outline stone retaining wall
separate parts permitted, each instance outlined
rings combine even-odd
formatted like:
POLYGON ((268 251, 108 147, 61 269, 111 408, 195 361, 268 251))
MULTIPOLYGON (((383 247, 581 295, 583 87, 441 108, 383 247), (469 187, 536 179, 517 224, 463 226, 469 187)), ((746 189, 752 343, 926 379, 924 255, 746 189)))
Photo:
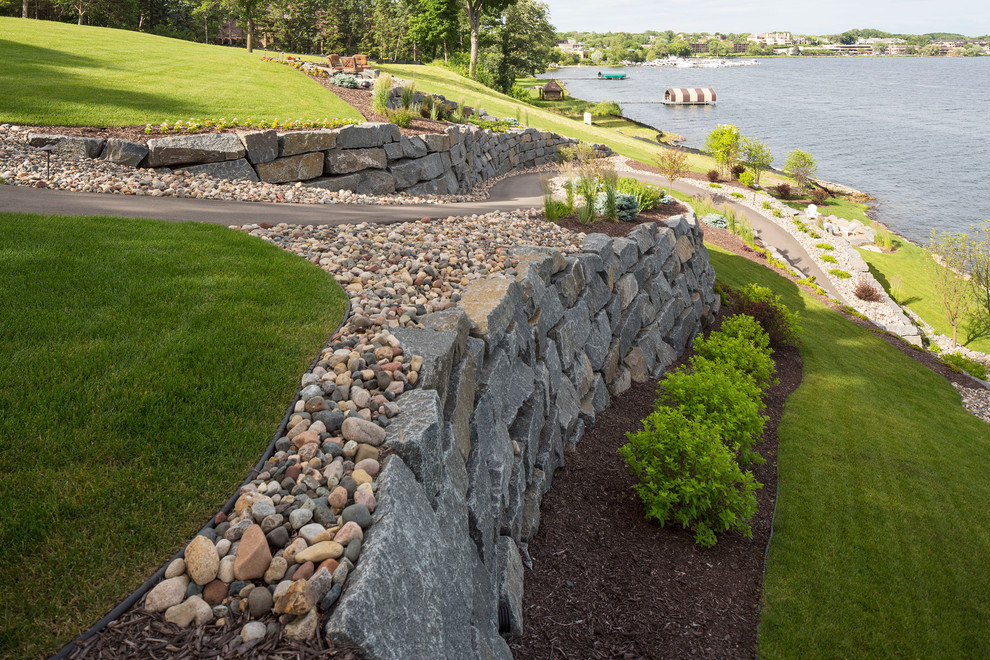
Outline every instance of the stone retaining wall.
POLYGON ((378 505, 358 563, 324 630, 334 643, 359 646, 372 658, 512 658, 502 634, 521 633, 524 572, 528 543, 539 527, 541 499, 551 486, 555 470, 564 463, 565 447, 574 446, 610 400, 636 382, 660 376, 720 308, 702 232, 693 215, 670 218, 668 225, 642 224, 625 239, 593 234, 584 239, 581 253, 567 257, 549 248, 515 247, 508 254, 518 261, 514 277, 496 276, 470 286, 456 308, 421 317, 423 327, 394 330, 406 353, 424 356, 418 387, 395 400, 401 411, 387 428, 387 454, 377 485, 378 505))
MULTIPOLYGON (((114 138, 108 139, 29 133, 30 146, 54 145, 65 155, 82 158, 100 158, 128 166, 178 169, 219 178, 278 183, 298 182, 334 191, 345 190, 368 195, 382 195, 403 192, 414 195, 467 193, 478 183, 515 170, 553 162, 561 147, 578 141, 539 129, 523 128, 497 133, 470 125, 450 125, 443 134, 403 135, 393 123, 366 123, 333 129, 282 132, 267 130, 233 133, 183 135, 154 138, 144 144, 114 138)), ((609 156, 608 147, 596 145, 597 149, 609 156)))

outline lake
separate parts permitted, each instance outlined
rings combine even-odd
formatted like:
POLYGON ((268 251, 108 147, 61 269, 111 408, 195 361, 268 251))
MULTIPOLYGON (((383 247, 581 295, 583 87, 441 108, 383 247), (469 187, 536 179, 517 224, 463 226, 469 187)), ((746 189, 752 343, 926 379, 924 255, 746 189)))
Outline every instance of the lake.
POLYGON ((631 67, 607 71, 624 71, 630 77, 623 81, 599 81, 596 68, 565 68, 556 73, 571 95, 591 101, 615 100, 629 118, 685 136, 685 146, 702 148, 706 135, 718 124, 735 124, 745 136, 767 142, 775 156, 775 167, 782 168, 788 152, 796 148, 810 152, 817 162, 819 178, 852 186, 875 197, 875 216, 897 233, 924 243, 932 230, 968 231, 971 225, 990 218, 990 58, 863 57, 764 59, 758 65, 717 69, 690 69, 631 67), (717 92, 717 106, 666 106, 642 101, 658 101, 667 87, 711 87, 717 92))

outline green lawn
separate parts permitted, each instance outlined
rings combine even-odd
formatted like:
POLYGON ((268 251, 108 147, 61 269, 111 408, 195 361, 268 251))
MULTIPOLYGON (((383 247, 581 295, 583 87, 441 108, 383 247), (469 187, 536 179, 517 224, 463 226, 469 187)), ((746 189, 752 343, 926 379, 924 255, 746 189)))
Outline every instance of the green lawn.
MULTIPOLYGON (((893 240, 896 252, 880 254, 860 249, 860 253, 867 262, 876 278, 897 302, 909 307, 940 333, 952 337, 952 328, 946 319, 936 288, 931 281, 928 271, 931 259, 927 251, 920 247, 895 236, 893 240)), ((990 336, 978 333, 968 321, 961 321, 958 330, 958 342, 974 350, 990 354, 990 336)))
POLYGON ((950 384, 868 332, 828 310, 790 282, 757 265, 709 247, 718 278, 736 286, 753 281, 775 288, 802 317, 803 382, 786 404, 780 427, 778 508, 764 586, 759 648, 761 658, 985 657, 990 644, 990 573, 985 569, 990 550, 990 480, 990 427, 961 409, 960 398, 950 384))
POLYGON ((349 118, 361 120, 360 114, 314 80, 285 65, 261 61, 262 52, 248 54, 244 49, 200 44, 128 31, 4 17, 0 17, 0 123, 41 125, 124 126, 203 118, 244 120, 349 118))
POLYGON ((268 243, 222 226, 103 218, 71 218, 0 214, 0 463, 0 650, 4 657, 27 658, 50 654, 97 620, 144 581, 211 517, 234 491, 266 448, 298 386, 299 379, 341 319, 346 305, 340 286, 321 269, 268 243))
MULTIPOLYGON (((819 215, 833 215, 837 217, 849 220, 856 220, 867 226, 874 226, 873 222, 865 212, 870 208, 867 204, 857 202, 847 197, 829 197, 824 205, 819 207, 819 215)), ((804 210, 809 206, 809 202, 786 202, 787 205, 798 210, 804 210)))

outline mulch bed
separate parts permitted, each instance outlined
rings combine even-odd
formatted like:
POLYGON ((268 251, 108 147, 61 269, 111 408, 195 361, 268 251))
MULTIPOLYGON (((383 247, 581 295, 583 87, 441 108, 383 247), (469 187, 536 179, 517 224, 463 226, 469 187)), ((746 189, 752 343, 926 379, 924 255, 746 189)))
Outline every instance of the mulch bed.
MULTIPOLYGON (((222 632, 217 632, 214 626, 185 628, 164 621, 162 614, 133 608, 75 649, 68 657, 73 660, 90 660, 103 659, 112 660, 252 658, 276 658, 280 660, 314 660, 322 658, 335 658, 341 660, 357 660, 362 657, 357 649, 329 648, 320 629, 314 639, 306 643, 287 639, 282 632, 246 643, 242 642, 239 634, 245 619, 230 623, 232 617, 228 617, 228 624, 222 632)), ((260 621, 267 623, 271 616, 260 621)))
MULTIPOLYGON (((528 547, 534 568, 526 572, 526 594, 524 604, 524 635, 511 643, 514 656, 521 659, 586 658, 680 658, 694 656, 717 658, 754 658, 764 557, 770 533, 777 483, 777 429, 784 402, 801 382, 802 364, 798 351, 792 348, 775 352, 780 383, 767 393, 767 422, 762 442, 755 447, 767 462, 751 470, 764 487, 757 492, 758 512, 751 521, 753 541, 736 534, 723 534, 715 547, 705 550, 695 544, 691 533, 674 525, 665 528, 644 518, 642 504, 631 488, 634 482, 617 450, 626 442, 626 433, 641 428, 641 420, 652 410, 656 394, 656 382, 637 383, 602 413, 554 478, 553 488, 543 500, 541 529, 528 547)), ((687 353, 672 368, 686 361, 687 353)))
POLYGON ((665 205, 640 213, 633 222, 612 222, 605 220, 600 220, 587 224, 579 223, 576 212, 553 221, 558 225, 574 232, 595 233, 600 233, 615 237, 624 237, 640 224, 648 222, 659 222, 667 218, 680 214, 685 214, 689 211, 686 206, 679 202, 674 204, 665 205))
MULTIPOLYGON (((375 112, 372 107, 372 92, 367 90, 346 88, 337 86, 330 83, 328 78, 313 78, 318 82, 359 111, 367 122, 389 122, 388 117, 375 112)), ((409 136, 427 133, 442 133, 450 124, 446 122, 432 120, 425 118, 414 116, 411 126, 407 128, 399 128, 402 134, 409 136)))

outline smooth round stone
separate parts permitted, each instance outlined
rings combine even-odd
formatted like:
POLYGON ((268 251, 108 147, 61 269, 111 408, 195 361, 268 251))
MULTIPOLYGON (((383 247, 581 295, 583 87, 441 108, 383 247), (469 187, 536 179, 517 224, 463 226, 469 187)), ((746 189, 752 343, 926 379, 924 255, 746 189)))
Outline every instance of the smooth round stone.
POLYGON ((217 542, 216 547, 218 555, 221 559, 226 556, 232 546, 232 542, 227 539, 221 539, 217 542))
POLYGON ((189 543, 184 552, 186 563, 186 570, 192 580, 199 585, 205 585, 216 578, 220 559, 215 544, 204 536, 197 536, 189 543))
POLYGON ((287 567, 287 563, 284 557, 280 556, 273 557, 273 559, 263 578, 266 584, 272 584, 281 581, 285 575, 287 567))
POLYGON ((362 529, 358 523, 354 521, 347 521, 341 528, 334 537, 334 542, 344 545, 348 544, 354 540, 363 540, 363 533, 362 529))
POLYGON ((218 572, 218 579, 228 584, 234 580, 234 571, 235 557, 229 554, 220 561, 218 572))
POLYGON ((352 440, 347 441, 343 448, 342 453, 343 456, 349 458, 355 456, 358 447, 358 443, 352 440))
POLYGON ((197 596, 201 595, 203 590, 203 586, 198 584, 194 582, 190 582, 186 590, 186 598, 197 596))
POLYGON ((177 577, 184 574, 186 570, 185 562, 183 558, 177 558, 168 565, 164 574, 165 579, 177 577))
POLYGON ((310 509, 300 508, 289 514, 289 520, 292 527, 297 530, 301 528, 312 519, 313 513, 310 509))
POLYGON ((258 619, 266 615, 271 611, 274 601, 271 593, 267 588, 259 587, 252 590, 248 596, 248 608, 250 613, 253 618, 258 619))
POLYGON ((354 503, 358 504, 362 504, 367 507, 369 512, 374 512, 376 508, 377 504, 376 498, 373 491, 373 484, 369 483, 364 483, 357 488, 354 494, 354 503))
POLYGON ((380 469, 380 465, 377 460, 371 459, 363 459, 356 462, 355 466, 355 470, 362 470, 371 477, 376 477, 378 474, 380 469))
POLYGON ((340 597, 342 590, 342 584, 334 584, 329 591, 323 598, 320 603, 321 610, 326 611, 330 609, 340 597))
POLYGON ((265 536, 269 545, 274 548, 283 548, 288 544, 290 537, 288 530, 283 526, 279 526, 274 529, 265 536))
POLYGON ((366 444, 360 444, 354 458, 356 465, 360 465, 362 461, 370 459, 377 461, 380 454, 379 448, 366 444))
POLYGON ((308 562, 312 562, 319 563, 329 558, 337 559, 344 554, 344 548, 340 544, 330 541, 322 541, 304 549, 298 552, 294 555, 295 562, 300 564, 308 562))
POLYGON ((370 512, 364 504, 354 504, 345 508, 342 513, 342 518, 345 524, 352 521, 356 523, 364 530, 372 524, 372 517, 370 512))
POLYGON ((242 629, 240 635, 241 640, 245 643, 265 637, 267 632, 266 624, 258 621, 252 621, 245 624, 242 629))
POLYGON ((311 545, 316 542, 318 538, 325 534, 326 530, 323 524, 317 523, 310 523, 300 528, 299 535, 307 541, 307 543, 311 545))
POLYGON ((182 602, 184 598, 189 582, 188 576, 182 575, 161 582, 149 591, 145 598, 144 609, 153 612, 163 611, 182 602))
POLYGON ((285 518, 280 514, 274 513, 266 517, 261 522, 262 531, 266 534, 283 524, 285 518))
POLYGON ((262 522, 266 517, 274 515, 276 514, 275 507, 271 501, 268 498, 255 502, 251 508, 252 515, 255 521, 262 522))
POLYGON ((212 606, 220 605, 227 596, 229 592, 228 585, 218 579, 206 585, 203 590, 202 596, 205 601, 212 606))
POLYGON ((344 476, 340 481, 340 487, 342 487, 347 491, 348 495, 352 497, 358 486, 357 482, 349 476, 344 476))
POLYGON ((368 474, 368 473, 361 469, 354 469, 350 476, 359 486, 362 484, 371 483, 373 480, 372 476, 368 474))
POLYGON ((355 539, 348 543, 345 552, 345 558, 351 562, 356 563, 360 554, 362 546, 362 539, 355 539))

